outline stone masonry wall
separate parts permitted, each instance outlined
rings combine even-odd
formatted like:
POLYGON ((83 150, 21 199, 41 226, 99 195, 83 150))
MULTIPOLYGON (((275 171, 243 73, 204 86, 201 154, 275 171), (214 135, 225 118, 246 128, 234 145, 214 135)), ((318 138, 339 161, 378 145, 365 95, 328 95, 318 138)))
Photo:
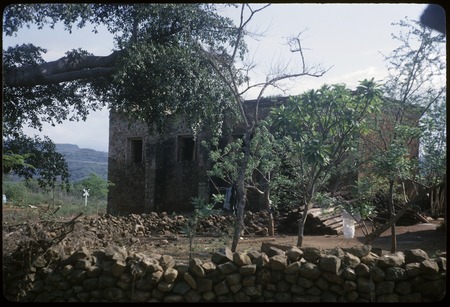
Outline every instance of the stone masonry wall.
MULTIPOLYGON (((103 250, 91 251, 83 247, 56 265, 42 256, 33 265, 33 270, 21 281, 5 279, 3 283, 13 288, 18 284, 22 285, 23 291, 7 299, 31 302, 299 302, 431 302, 443 300, 446 293, 446 258, 431 259, 423 250, 418 249, 379 256, 372 253, 369 246, 344 249, 337 248, 326 251, 311 247, 305 248, 292 247, 284 251, 271 246, 260 252, 232 252, 227 248, 214 253, 208 261, 194 258, 187 263, 178 263, 172 256, 137 253, 129 254, 125 248, 112 246, 103 250)), ((10 289, 3 290, 7 296, 10 289)))
POLYGON ((132 124, 122 119, 116 114, 111 111, 109 120, 115 124, 109 126, 109 141, 108 164, 108 180, 112 182, 115 186, 110 187, 108 195, 108 213, 117 215, 129 212, 142 213, 149 209, 145 202, 145 180, 146 173, 145 160, 138 163, 134 162, 130 156, 130 139, 141 139, 144 145, 147 138, 147 131, 144 125, 136 123, 132 124))
MULTIPOLYGON (((209 138, 208 131, 200 132, 196 137, 196 159, 192 161, 179 161, 180 136, 189 136, 193 133, 182 119, 174 119, 168 124, 165 133, 149 134, 145 124, 127 120, 119 114, 110 112, 109 141, 108 179, 115 184, 110 188, 108 198, 108 213, 116 215, 131 213, 148 213, 154 211, 179 212, 193 211, 193 206, 191 202, 193 197, 209 197, 211 193, 210 188, 210 181, 206 173, 209 166, 207 153, 200 144, 201 140, 209 138), (139 137, 143 142, 143 161, 139 163, 132 163, 129 158, 130 152, 130 141, 139 137)), ((274 102, 270 100, 263 100, 260 104, 259 117, 266 117, 274 102)), ((251 118, 255 108, 255 101, 247 101, 244 108, 251 118)), ((243 132, 243 127, 235 127, 238 134, 243 132)))

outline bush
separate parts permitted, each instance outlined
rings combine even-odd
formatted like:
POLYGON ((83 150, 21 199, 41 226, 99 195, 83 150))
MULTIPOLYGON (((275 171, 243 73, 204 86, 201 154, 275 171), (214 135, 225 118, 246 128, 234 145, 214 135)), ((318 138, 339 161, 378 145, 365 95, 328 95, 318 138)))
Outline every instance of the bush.
POLYGON ((17 182, 3 181, 2 183, 2 187, 3 193, 6 197, 7 198, 7 202, 11 203, 22 204, 25 200, 27 196, 27 190, 23 182, 17 182))

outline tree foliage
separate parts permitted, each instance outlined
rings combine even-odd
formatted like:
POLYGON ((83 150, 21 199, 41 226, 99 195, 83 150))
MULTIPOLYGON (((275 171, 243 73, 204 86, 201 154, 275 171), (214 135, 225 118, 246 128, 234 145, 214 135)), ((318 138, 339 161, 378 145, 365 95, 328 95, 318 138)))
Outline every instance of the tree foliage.
MULTIPOLYGON (((284 168, 293 184, 291 184, 292 192, 298 199, 299 206, 303 207, 302 218, 299 222, 298 239, 297 245, 301 247, 303 240, 303 231, 308 211, 312 206, 318 192, 322 192, 330 177, 331 172, 339 166, 343 160, 350 158, 349 153, 357 149, 360 136, 364 132, 363 125, 370 114, 377 110, 380 99, 380 94, 379 86, 372 80, 363 80, 354 92, 341 84, 329 85, 323 85, 320 89, 308 91, 301 95, 292 97, 289 103, 273 110, 271 114, 274 121, 274 130, 277 138, 281 140, 284 147, 283 161, 288 165, 284 168)), ((356 160, 353 168, 357 169, 356 160)))
POLYGON ((56 151, 54 143, 46 136, 43 140, 38 137, 32 138, 22 135, 18 137, 10 139, 4 139, 3 148, 4 152, 3 157, 3 174, 14 174, 27 179, 36 177, 41 188, 47 189, 51 189, 59 184, 69 190, 69 174, 67 164, 62 155, 56 151), (13 160, 13 163, 7 163, 13 160))
MULTIPOLYGON (((281 81, 289 79, 292 80, 302 77, 319 77, 324 75, 329 70, 323 68, 319 65, 311 67, 307 64, 304 55, 300 37, 302 33, 288 40, 289 49, 298 56, 298 61, 292 70, 287 70, 292 66, 286 66, 280 69, 280 65, 270 70, 264 82, 250 82, 249 73, 254 69, 255 65, 250 62, 242 61, 245 57, 245 49, 239 48, 244 42, 245 37, 250 34, 247 29, 249 24, 256 14, 270 6, 270 4, 257 5, 245 4, 241 4, 239 12, 239 21, 235 29, 233 42, 228 49, 219 49, 220 52, 211 53, 203 48, 203 52, 209 60, 210 65, 229 89, 234 107, 237 113, 239 123, 243 128, 243 149, 242 156, 236 177, 234 180, 236 189, 237 208, 237 217, 235 225, 231 250, 236 251, 244 221, 244 210, 247 202, 246 197, 246 188, 245 184, 246 176, 249 170, 249 163, 252 154, 251 149, 251 139, 259 126, 259 105, 265 91, 270 87, 281 88, 279 84, 281 81), (253 89, 258 91, 254 110, 246 113, 244 96, 248 91, 253 89)), ((268 190, 264 194, 268 205, 268 190)))
MULTIPOLYGON (((406 19, 395 24, 406 31, 392 37, 401 43, 390 55, 385 57, 389 71, 389 75, 384 83, 383 92, 385 99, 382 112, 374 117, 371 137, 364 140, 366 158, 372 162, 366 164, 366 173, 370 178, 383 179, 389 192, 391 218, 389 222, 372 233, 366 240, 368 244, 386 229, 391 227, 392 239, 392 252, 396 251, 395 221, 399 218, 400 213, 396 214, 393 202, 394 194, 401 189, 405 192, 402 186, 406 180, 415 184, 420 173, 419 167, 430 165, 426 163, 419 164, 419 139, 425 146, 423 152, 428 153, 421 157, 431 160, 436 159, 442 162, 446 160, 445 143, 442 122, 438 117, 435 111, 441 107, 441 111, 445 109, 444 105, 446 88, 444 84, 446 67, 445 60, 445 34, 435 35, 432 30, 426 27, 419 22, 406 19), (431 118, 436 118, 439 127, 436 131, 430 130, 435 128, 430 122, 431 118)), ((444 167, 438 173, 440 178, 436 182, 444 182, 446 174, 444 167)), ((422 173, 433 174, 432 168, 424 169, 422 173)), ((403 212, 414 202, 408 201, 402 211, 403 212)), ((418 190, 416 185, 414 191, 418 190)))
MULTIPOLYGON (((65 119, 85 120, 89 112, 105 106, 124 112, 135 119, 144 120, 151 127, 162 128, 168 115, 185 114, 197 124, 204 117, 219 113, 226 103, 227 92, 206 61, 205 54, 219 56, 226 51, 227 46, 236 44, 231 20, 218 15, 214 5, 206 4, 20 4, 7 6, 4 15, 4 33, 11 36, 22 27, 35 24, 41 29, 48 25, 52 29, 56 23, 63 22, 66 30, 71 32, 75 26, 81 28, 90 25, 97 31, 98 26, 104 26, 114 37, 116 49, 108 57, 97 57, 81 49, 68 51, 66 57, 46 64, 40 56, 45 49, 29 45, 16 46, 8 48, 4 67, 6 88, 6 126, 21 128, 25 122, 34 128, 41 128, 41 122, 61 123, 65 119)), ((238 47, 241 52, 246 51, 244 42, 239 42, 238 47)))
MULTIPOLYGON (((223 110, 230 107, 229 99, 230 92, 217 76, 218 72, 208 64, 212 57, 224 57, 228 47, 233 46, 242 53, 246 51, 245 42, 235 40, 235 29, 230 19, 218 15, 214 4, 174 4, 152 3, 119 4, 13 4, 6 7, 3 16, 3 30, 5 35, 15 35, 20 28, 35 25, 40 29, 53 28, 58 23, 63 23, 65 29, 71 33, 75 28, 92 27, 95 33, 101 25, 114 35, 115 48, 109 56, 99 57, 80 49, 67 51, 66 56, 55 61, 45 62, 41 56, 48 50, 29 44, 10 47, 4 50, 3 73, 4 77, 3 98, 3 133, 8 139, 21 138, 20 133, 24 127, 41 129, 44 122, 54 126, 66 120, 85 120, 91 111, 106 107, 123 113, 133 119, 146 122, 150 129, 156 128, 162 130, 167 119, 180 115, 185 116, 194 131, 202 124, 214 124, 219 128, 223 120, 223 110)), ((30 173, 29 168, 22 173, 30 173)))
MULTIPOLYGON (((104 104, 94 92, 83 82, 78 82, 74 81, 62 83, 42 85, 37 85, 32 87, 26 86, 3 86, 3 131, 4 135, 14 135, 20 133, 24 127, 29 127, 41 130, 44 122, 49 123, 53 126, 60 124, 65 120, 86 120, 90 110, 96 110, 102 107, 104 104)), ((29 44, 18 46, 5 49, 3 56, 3 63, 5 69, 12 66, 25 67, 31 68, 44 62, 41 56, 42 52, 46 52, 46 50, 29 44)), ((69 57, 74 56, 75 51, 67 53, 69 57)))
POLYGON ((115 185, 109 181, 94 173, 90 173, 88 177, 85 178, 74 184, 74 189, 81 194, 83 193, 83 189, 89 189, 89 196, 94 198, 101 199, 106 199, 108 194, 109 187, 115 185))

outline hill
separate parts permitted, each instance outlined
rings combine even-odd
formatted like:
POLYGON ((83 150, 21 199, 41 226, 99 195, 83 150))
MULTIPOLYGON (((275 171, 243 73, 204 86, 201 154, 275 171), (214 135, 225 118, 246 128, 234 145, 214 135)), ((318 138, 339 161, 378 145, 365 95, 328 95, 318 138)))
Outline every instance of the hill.
POLYGON ((108 164, 108 153, 85 148, 79 148, 79 146, 72 144, 55 144, 56 148, 56 151, 64 155, 69 169, 71 182, 76 182, 86 177, 91 173, 94 173, 107 180, 108 164))

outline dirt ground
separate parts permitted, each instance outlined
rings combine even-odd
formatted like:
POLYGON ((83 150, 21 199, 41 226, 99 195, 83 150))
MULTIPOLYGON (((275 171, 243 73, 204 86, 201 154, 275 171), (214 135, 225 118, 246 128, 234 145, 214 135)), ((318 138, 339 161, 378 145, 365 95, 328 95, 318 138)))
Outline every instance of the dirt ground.
MULTIPOLYGON (((231 237, 195 236, 190 244, 187 235, 171 235, 169 236, 149 236, 141 237, 123 244, 132 252, 142 252, 151 254, 170 255, 176 259, 189 260, 190 251, 192 256, 206 260, 216 251, 225 247, 231 248, 231 237)), ((423 249, 430 257, 447 251, 447 231, 436 229, 440 222, 433 220, 429 223, 421 223, 409 226, 396 226, 397 242, 397 250, 402 251, 410 249, 423 249)), ((330 249, 336 247, 347 248, 364 244, 365 238, 361 228, 356 228, 354 238, 346 238, 342 235, 305 235, 302 247, 315 247, 325 249, 330 249)), ((260 251, 262 243, 267 242, 285 246, 297 246, 297 235, 277 235, 273 237, 265 237, 244 235, 238 244, 237 251, 241 252, 254 251, 260 251)), ((372 249, 378 249, 378 252, 387 253, 391 250, 391 233, 389 229, 373 242, 372 249)), ((81 224, 79 231, 75 231, 69 235, 71 242, 87 242, 88 236, 81 224)), ((3 253, 14 250, 16 245, 13 236, 6 240, 4 239, 10 235, 3 232, 3 253)), ((100 242, 91 246, 103 245, 100 242)), ((3 214, 9 212, 3 208, 3 214)), ((3 215, 3 222, 7 221, 3 215)), ((101 240, 95 235, 96 240, 101 240)))
MULTIPOLYGON (((422 249, 430 256, 434 256, 442 253, 446 254, 447 244, 447 235, 445 231, 436 231, 437 223, 421 223, 416 225, 406 226, 396 226, 397 247, 397 251, 403 251, 411 249, 422 249)), ((302 247, 315 247, 325 249, 330 249, 335 247, 348 248, 354 246, 364 245, 364 235, 361 229, 357 227, 354 238, 346 238, 342 235, 333 235, 305 236, 303 242, 302 247)), ((278 245, 289 246, 295 246, 297 242, 297 236, 289 236, 277 235, 274 237, 260 237, 244 236, 239 242, 237 249, 240 252, 246 252, 252 250, 260 251, 263 242, 270 242, 278 245)), ((223 238, 205 237, 198 236, 193 239, 192 248, 192 256, 204 259, 210 258, 215 248, 226 247, 231 247, 231 241, 224 241, 223 238)), ((162 240, 160 244, 153 245, 152 250, 155 253, 162 253, 169 254, 178 259, 188 259, 189 257, 187 238, 180 237, 173 241, 162 240)), ((376 249, 383 254, 389 253, 391 248, 391 232, 389 229, 373 242, 372 249, 376 249)))

